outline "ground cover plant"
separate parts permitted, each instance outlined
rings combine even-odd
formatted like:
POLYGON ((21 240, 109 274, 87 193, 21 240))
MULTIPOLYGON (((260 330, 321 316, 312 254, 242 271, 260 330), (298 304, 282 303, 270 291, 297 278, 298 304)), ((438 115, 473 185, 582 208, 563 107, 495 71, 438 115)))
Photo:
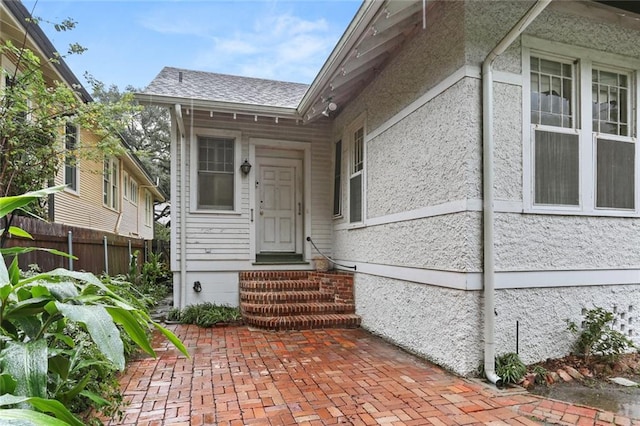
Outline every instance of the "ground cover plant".
POLYGON ((201 327, 206 328, 211 327, 217 324, 226 323, 238 323, 241 319, 241 315, 238 308, 223 305, 219 305, 208 303, 189 305, 183 309, 175 308, 168 313, 167 320, 186 324, 195 324, 201 327))
MULTIPOLYGON (((149 329, 156 328, 188 357, 187 349, 174 334, 151 319, 124 282, 110 279, 104 282, 93 274, 62 269, 24 274, 19 270, 17 258, 20 254, 34 250, 45 250, 54 254, 65 255, 54 250, 29 247, 16 247, 0 250, 0 424, 38 425, 85 425, 71 410, 90 407, 105 408, 112 413, 117 411, 117 401, 109 400, 110 395, 102 394, 95 377, 115 377, 109 374, 124 370, 126 357, 125 342, 129 342, 150 355, 155 356, 149 337, 149 329), (6 256, 14 257, 7 268, 5 261, 6 256)), ((0 197, 0 219, 35 200, 63 189, 59 187, 10 197, 0 197)), ((15 237, 31 238, 23 229, 12 227, 4 230, 15 237)))

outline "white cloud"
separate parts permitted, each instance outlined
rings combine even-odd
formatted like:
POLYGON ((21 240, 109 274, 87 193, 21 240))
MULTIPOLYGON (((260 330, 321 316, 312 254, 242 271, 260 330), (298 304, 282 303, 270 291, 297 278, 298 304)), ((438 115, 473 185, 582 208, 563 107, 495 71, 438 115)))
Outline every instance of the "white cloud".
POLYGON ((199 69, 264 78, 302 82, 309 82, 313 79, 337 40, 337 35, 333 32, 325 19, 306 20, 288 13, 275 16, 266 16, 257 20, 250 30, 240 31, 227 35, 218 35, 209 49, 201 50, 194 63, 199 69))

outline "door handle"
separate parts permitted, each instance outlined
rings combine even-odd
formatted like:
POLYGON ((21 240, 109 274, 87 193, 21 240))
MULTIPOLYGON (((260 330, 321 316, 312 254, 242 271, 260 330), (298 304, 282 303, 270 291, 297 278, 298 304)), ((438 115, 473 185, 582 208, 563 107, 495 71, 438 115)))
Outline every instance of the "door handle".
POLYGON ((301 208, 301 204, 299 201, 298 206, 298 215, 301 215, 302 210, 301 208))
POLYGON ((250 221, 253 222, 254 222, 254 209, 252 209, 254 208, 250 209, 250 221))

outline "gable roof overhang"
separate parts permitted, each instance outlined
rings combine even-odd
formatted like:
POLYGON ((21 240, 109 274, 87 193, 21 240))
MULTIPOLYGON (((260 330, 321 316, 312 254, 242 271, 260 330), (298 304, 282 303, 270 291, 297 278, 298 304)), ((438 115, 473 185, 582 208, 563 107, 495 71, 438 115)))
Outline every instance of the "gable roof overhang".
POLYGON ((57 50, 37 23, 31 21, 32 16, 20 0, 2 0, 3 9, 10 13, 1 13, 2 33, 7 35, 14 43, 17 47, 22 45, 26 35, 27 47, 40 56, 43 66, 43 72, 45 77, 50 81, 58 80, 67 84, 73 88, 83 102, 91 102, 92 98, 65 62, 61 56, 55 63, 48 60, 57 56, 57 50))
POLYGON ((431 2, 417 0, 393 1, 365 0, 301 101, 297 109, 300 116, 306 121, 312 121, 322 116, 329 102, 335 103, 339 110, 354 98, 361 89, 374 78, 399 49, 400 45, 407 41, 424 23, 431 2))

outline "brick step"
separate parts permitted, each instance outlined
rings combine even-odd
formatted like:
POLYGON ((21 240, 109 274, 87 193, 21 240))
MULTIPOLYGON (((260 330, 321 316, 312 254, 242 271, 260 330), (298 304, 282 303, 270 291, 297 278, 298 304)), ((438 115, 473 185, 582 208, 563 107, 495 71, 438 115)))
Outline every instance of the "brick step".
POLYGON ((263 292, 240 291, 240 298, 241 302, 246 303, 276 304, 291 303, 327 302, 333 302, 334 298, 333 294, 329 294, 318 291, 285 291, 263 292))
POLYGON ((275 330, 297 330, 310 329, 333 328, 357 328, 360 324, 360 316, 353 314, 326 314, 324 315, 305 315, 264 317, 249 315, 242 315, 245 323, 253 326, 275 330))
POLYGON ((302 280, 307 279, 309 275, 309 271, 245 271, 240 273, 240 282, 247 281, 266 281, 289 280, 302 280))
POLYGON ((317 291, 321 288, 319 283, 304 279, 296 280, 291 279, 287 280, 248 280, 240 281, 240 290, 243 291, 263 292, 284 291, 317 291))
POLYGON ((351 314, 355 313, 355 304, 331 303, 296 303, 264 304, 242 303, 242 311, 243 315, 264 316, 268 317, 275 316, 313 315, 323 314, 351 314))

